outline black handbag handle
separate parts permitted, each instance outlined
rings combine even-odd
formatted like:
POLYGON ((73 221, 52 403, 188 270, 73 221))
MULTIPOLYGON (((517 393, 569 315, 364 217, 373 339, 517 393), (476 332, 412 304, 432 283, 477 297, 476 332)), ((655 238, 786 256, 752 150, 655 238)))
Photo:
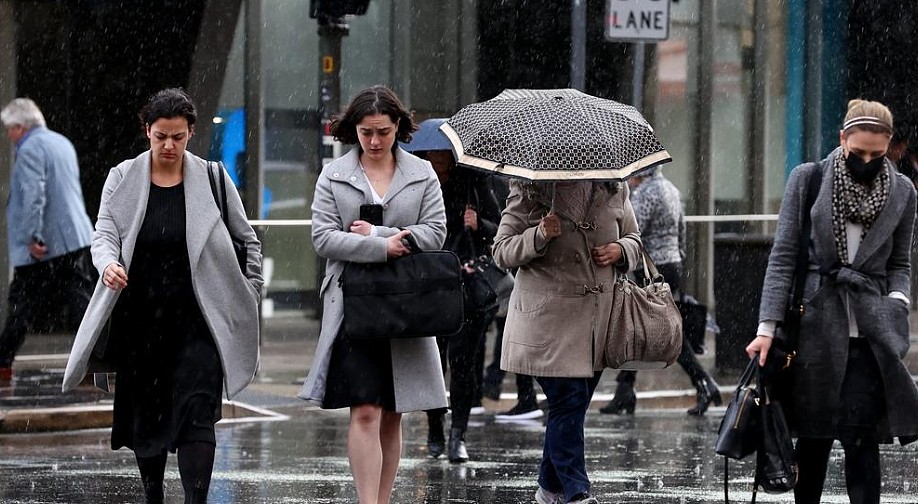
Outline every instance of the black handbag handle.
MULTIPOLYGON (((761 397, 766 397, 764 391, 762 373, 758 361, 759 355, 755 354, 750 360, 740 378, 734 394, 738 394, 742 389, 747 387, 752 384, 754 378, 756 382, 756 386, 761 397)), ((724 503, 729 504, 729 458, 724 455, 724 503)), ((753 482, 753 492, 751 504, 756 503, 757 480, 753 482)))

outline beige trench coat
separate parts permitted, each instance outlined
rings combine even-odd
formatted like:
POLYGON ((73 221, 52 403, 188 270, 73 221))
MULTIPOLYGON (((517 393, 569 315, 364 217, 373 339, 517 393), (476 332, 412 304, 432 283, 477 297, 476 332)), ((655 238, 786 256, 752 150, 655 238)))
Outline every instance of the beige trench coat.
POLYGON ((589 377, 603 369, 601 358, 611 314, 613 291, 611 287, 616 275, 638 266, 641 245, 638 227, 628 196, 627 184, 618 184, 618 190, 612 193, 605 184, 576 183, 572 185, 558 184, 554 201, 554 212, 561 218, 562 235, 552 240, 540 251, 536 249, 537 231, 540 220, 552 207, 550 186, 540 188, 528 183, 511 181, 511 190, 494 243, 493 254, 497 263, 504 268, 519 267, 503 338, 501 368, 515 373, 549 377, 589 377), (617 241, 623 248, 627 260, 624 265, 599 267, 591 259, 591 247, 617 241), (591 198, 589 187, 595 187, 591 198))

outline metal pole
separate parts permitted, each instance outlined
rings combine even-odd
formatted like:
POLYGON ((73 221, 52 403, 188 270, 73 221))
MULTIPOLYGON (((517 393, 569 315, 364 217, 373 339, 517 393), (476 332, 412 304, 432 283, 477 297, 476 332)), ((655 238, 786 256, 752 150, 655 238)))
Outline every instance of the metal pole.
MULTIPOLYGON (((707 127, 711 122, 713 104, 714 38, 716 30, 716 0, 705 0, 700 3, 699 31, 698 88, 695 104, 695 164, 694 213, 698 215, 714 215, 714 206, 713 173, 711 163, 711 128, 707 127)), ((713 226, 710 222, 698 226, 697 233, 694 238, 695 248, 694 263, 691 276, 687 275, 687 280, 694 288, 700 301, 713 307, 715 303, 713 291, 713 257, 714 253, 713 226)))
POLYGON ((262 167, 263 157, 264 91, 262 76, 262 0, 246 0, 245 29, 246 40, 245 47, 245 76, 244 80, 246 144, 245 151, 245 188, 243 194, 248 219, 258 219, 262 217, 263 195, 263 172, 262 167))
POLYGON ((575 89, 583 91, 585 87, 585 65, 586 43, 586 14, 587 4, 586 0, 571 0, 572 13, 571 16, 571 49, 570 72, 570 86, 575 89))
MULTIPOLYGON (((319 148, 318 171, 341 154, 341 144, 335 141, 331 133, 331 124, 333 116, 338 113, 341 107, 340 93, 341 49, 342 38, 348 34, 348 27, 343 18, 318 17, 319 49, 319 72, 320 78, 319 87, 319 116, 320 120, 319 131, 320 137, 319 148)), ((316 286, 317 290, 324 279, 326 268, 326 262, 323 258, 316 256, 316 286)), ((316 304, 316 317, 321 318, 323 309, 322 302, 316 304)))
POLYGON ((645 42, 639 41, 634 43, 633 48, 634 53, 633 56, 632 94, 632 105, 640 111, 643 110, 644 80, 645 54, 645 42))

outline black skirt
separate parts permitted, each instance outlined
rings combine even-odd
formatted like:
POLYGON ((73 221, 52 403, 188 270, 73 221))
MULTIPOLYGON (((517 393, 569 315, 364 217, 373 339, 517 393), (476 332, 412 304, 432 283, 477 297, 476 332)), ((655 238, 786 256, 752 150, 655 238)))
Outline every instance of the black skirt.
POLYGON ((335 409, 369 404, 379 406, 388 411, 395 411, 395 399, 390 340, 356 340, 345 337, 343 332, 339 332, 332 349, 322 409, 335 409))

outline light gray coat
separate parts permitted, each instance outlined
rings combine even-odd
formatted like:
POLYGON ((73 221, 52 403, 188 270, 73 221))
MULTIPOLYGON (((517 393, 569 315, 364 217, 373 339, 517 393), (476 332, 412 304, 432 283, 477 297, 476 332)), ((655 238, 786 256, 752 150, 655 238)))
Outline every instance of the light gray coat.
MULTIPOLYGON (((259 355, 259 327, 258 304, 263 283, 261 246, 254 231, 247 221, 242 203, 227 174, 222 173, 227 185, 228 224, 232 234, 244 240, 247 250, 247 272, 243 275, 237 262, 227 227, 223 223, 208 180, 207 161, 185 151, 184 160, 184 187, 186 214, 186 238, 193 286, 201 311, 214 338, 223 367, 225 392, 230 399, 250 383, 257 368, 259 355)), ((121 293, 103 285, 101 275, 107 266, 113 263, 121 263, 130 276, 131 259, 146 210, 150 185, 151 158, 149 150, 134 159, 125 161, 111 170, 105 183, 92 245, 93 262, 100 274, 100 278, 76 336, 65 371, 63 391, 73 389, 86 374, 93 349, 106 343, 100 335, 121 293)))
MULTIPOLYGON (((332 346, 343 322, 342 291, 339 278, 347 262, 383 262, 387 260, 387 238, 399 232, 400 227, 410 230, 423 250, 440 250, 446 238, 446 222, 440 185, 430 163, 399 149, 396 153, 396 172, 384 200, 383 226, 376 226, 377 236, 364 236, 348 231, 350 225, 359 218, 359 205, 373 202, 370 187, 358 164, 357 148, 326 166, 318 178, 312 208, 313 215, 312 238, 318 255, 328 259, 326 274, 319 290, 324 310, 320 337, 307 379, 298 396, 303 399, 321 405, 324 399, 332 346)), ((391 345, 396 411, 403 412, 441 408, 447 405, 444 382, 437 344, 434 338, 392 339, 391 345)))
MULTIPOLYGON (((809 256, 810 264, 804 297, 805 306, 798 346, 798 356, 794 362, 794 416, 791 420, 798 435, 805 437, 836 437, 840 392, 847 364, 849 327, 845 298, 852 304, 860 334, 868 340, 883 376, 887 408, 886 418, 878 433, 882 438, 918 435, 918 391, 903 361, 909 346, 908 310, 902 301, 887 296, 891 291, 910 294, 910 247, 916 211, 916 195, 914 185, 887 160, 886 167, 891 176, 889 199, 862 241, 850 267, 839 267, 832 222, 833 165, 835 157, 841 155, 841 149, 837 149, 823 162, 823 176, 820 191, 811 211, 812 227, 809 256)), ((782 321, 794 274, 803 207, 809 178, 816 167, 812 164, 804 164, 793 170, 787 183, 773 247, 769 258, 760 309, 760 320, 782 321)))

